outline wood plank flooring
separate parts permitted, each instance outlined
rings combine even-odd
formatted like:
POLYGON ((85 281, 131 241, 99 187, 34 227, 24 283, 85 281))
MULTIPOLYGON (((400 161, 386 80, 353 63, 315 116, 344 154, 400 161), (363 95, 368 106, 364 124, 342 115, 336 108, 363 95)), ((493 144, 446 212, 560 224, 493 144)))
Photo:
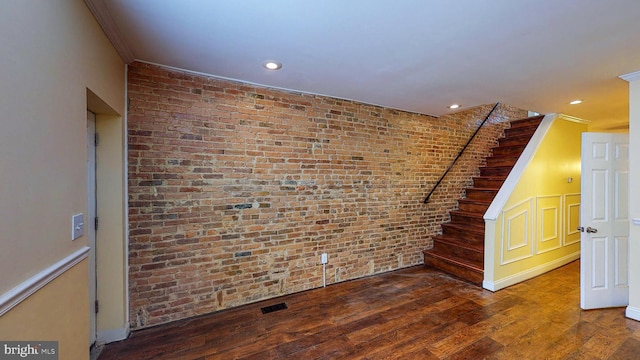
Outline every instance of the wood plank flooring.
POLYGON ((121 359, 521 359, 640 359, 640 322, 624 318, 624 308, 583 311, 579 309, 579 262, 576 261, 555 271, 495 293, 484 290, 451 277, 439 271, 420 266, 326 287, 135 332, 127 340, 107 345, 98 360, 121 359), (285 302, 289 309, 263 314, 260 308, 285 302))

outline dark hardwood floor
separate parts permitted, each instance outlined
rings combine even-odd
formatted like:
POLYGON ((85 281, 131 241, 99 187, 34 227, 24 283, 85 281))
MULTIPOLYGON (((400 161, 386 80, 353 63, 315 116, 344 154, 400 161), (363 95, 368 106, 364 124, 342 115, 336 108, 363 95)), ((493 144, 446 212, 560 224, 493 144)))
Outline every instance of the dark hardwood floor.
POLYGON ((326 287, 135 332, 126 341, 106 345, 99 359, 400 359, 640 359, 640 323, 624 318, 624 308, 583 311, 579 309, 579 262, 577 261, 552 272, 506 289, 493 293, 453 278, 438 271, 420 266, 326 287), (260 308, 285 302, 289 309, 263 314, 260 308))

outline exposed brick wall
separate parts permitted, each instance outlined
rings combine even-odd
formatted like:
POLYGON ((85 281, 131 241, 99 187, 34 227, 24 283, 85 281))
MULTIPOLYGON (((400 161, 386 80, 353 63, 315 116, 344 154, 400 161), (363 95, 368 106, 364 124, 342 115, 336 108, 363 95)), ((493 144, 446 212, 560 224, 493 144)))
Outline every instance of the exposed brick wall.
POLYGON ((322 96, 295 93, 204 77, 136 62, 129 67, 128 88, 131 104, 128 119, 129 149, 129 243, 131 328, 139 328, 322 286, 321 253, 328 252, 327 284, 423 263, 421 251, 431 246, 431 239, 477 171, 477 166, 502 133, 506 119, 527 116, 524 112, 503 105, 427 205, 422 200, 491 107, 487 105, 438 118, 322 96))

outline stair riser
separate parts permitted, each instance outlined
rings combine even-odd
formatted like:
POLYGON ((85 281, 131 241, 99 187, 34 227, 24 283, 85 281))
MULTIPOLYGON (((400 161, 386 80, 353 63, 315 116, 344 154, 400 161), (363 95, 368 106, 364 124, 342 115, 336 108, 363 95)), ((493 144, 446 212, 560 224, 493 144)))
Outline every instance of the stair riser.
POLYGON ((472 217, 460 215, 452 213, 451 216, 451 222, 454 223, 459 223, 466 224, 479 228, 484 228, 485 223, 483 218, 479 217, 472 217))
POLYGON ((424 261, 425 265, 442 270, 449 273, 478 285, 482 284, 483 278, 483 272, 474 271, 466 268, 460 267, 457 264, 448 262, 442 259, 433 257, 426 253, 425 253, 424 257, 424 261))
POLYGON ((504 157, 494 156, 496 157, 493 156, 486 159, 486 166, 492 167, 493 166, 513 166, 516 162, 518 158, 517 156, 504 157))
POLYGON ((527 136, 531 137, 535 132, 536 131, 538 126, 536 125, 534 126, 528 126, 524 127, 512 128, 505 129, 504 133, 504 137, 506 138, 522 136, 527 136))
POLYGON ((521 120, 513 121, 509 124, 511 129, 523 127, 533 126, 537 126, 541 123, 543 116, 539 116, 541 117, 537 117, 521 120))
POLYGON ((530 137, 515 137, 511 138, 503 138, 498 141, 500 147, 509 146, 526 146, 530 139, 530 137))
POLYGON ((446 243, 440 243, 436 240, 434 240, 434 247, 441 253, 464 260, 471 263, 482 264, 484 259, 484 253, 456 246, 446 243))
POLYGON ((479 190, 471 188, 467 189, 466 190, 466 195, 467 199, 474 200, 481 200, 490 201, 494 199, 497 193, 497 190, 479 190))
POLYGON ((511 169, 510 167, 482 167, 481 166, 480 171, 481 176, 501 176, 505 177, 510 173, 511 169))
POLYGON ((476 213, 480 213, 484 214, 488 208, 488 203, 487 205, 474 203, 460 202, 459 203, 459 210, 463 211, 476 213))
POLYGON ((492 151, 494 156, 513 156, 517 157, 521 154, 525 147, 525 145, 520 145, 522 146, 507 147, 509 146, 501 147, 495 147, 492 151))
POLYGON ((470 228, 464 229, 460 229, 456 227, 450 226, 446 223, 442 225, 443 235, 454 237, 460 240, 468 243, 479 244, 484 243, 484 233, 479 233, 475 231, 470 231, 470 228))
POLYGON ((474 183, 474 187, 486 188, 499 189, 503 183, 505 179, 498 179, 482 178, 478 177, 473 179, 474 183))

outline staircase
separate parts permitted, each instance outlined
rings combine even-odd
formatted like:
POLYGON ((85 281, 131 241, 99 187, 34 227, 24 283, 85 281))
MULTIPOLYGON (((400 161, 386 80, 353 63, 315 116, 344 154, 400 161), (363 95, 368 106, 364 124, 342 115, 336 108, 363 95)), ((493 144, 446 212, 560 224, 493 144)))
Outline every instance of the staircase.
POLYGON ((476 284, 481 284, 483 280, 484 256, 484 238, 485 226, 483 216, 514 165, 526 146, 542 120, 543 115, 510 122, 512 127, 505 129, 504 137, 499 140, 499 145, 491 150, 493 155, 486 159, 486 166, 480 167, 480 176, 473 179, 474 183, 472 188, 466 188, 466 197, 458 200, 458 209, 450 212, 451 222, 441 224, 443 234, 435 236, 433 240, 433 248, 423 251, 425 265, 439 269, 476 284))

